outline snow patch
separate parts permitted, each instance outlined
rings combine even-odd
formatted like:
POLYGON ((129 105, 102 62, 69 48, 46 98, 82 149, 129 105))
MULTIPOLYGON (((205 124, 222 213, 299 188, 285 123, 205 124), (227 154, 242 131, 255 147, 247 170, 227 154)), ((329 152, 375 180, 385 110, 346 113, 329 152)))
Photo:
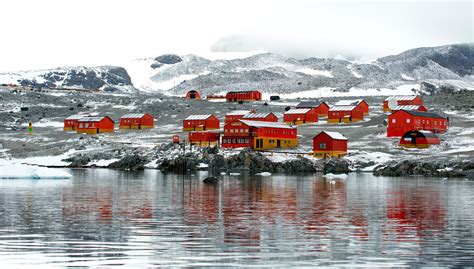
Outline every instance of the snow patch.
POLYGON ((409 76, 402 73, 400 73, 401 77, 405 80, 407 80, 414 81, 415 79, 409 76))
POLYGON ((322 70, 318 70, 306 68, 301 68, 296 70, 296 72, 298 72, 314 76, 322 76, 329 77, 333 78, 334 77, 331 71, 322 70))
POLYGON ((49 168, 43 167, 39 167, 27 165, 22 165, 14 164, 10 165, 0 166, 0 179, 60 179, 71 178, 72 175, 62 170, 58 169, 49 168))

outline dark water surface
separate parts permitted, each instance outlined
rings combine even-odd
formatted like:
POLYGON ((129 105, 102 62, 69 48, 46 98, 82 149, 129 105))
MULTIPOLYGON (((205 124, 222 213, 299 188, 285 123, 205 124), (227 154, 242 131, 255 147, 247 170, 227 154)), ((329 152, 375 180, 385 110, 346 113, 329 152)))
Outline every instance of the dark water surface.
POLYGON ((174 266, 246 266, 269 267, 282 266, 411 266, 416 265, 439 266, 474 266, 474 182, 461 180, 377 178, 367 174, 353 174, 346 180, 325 181, 320 175, 302 176, 226 176, 218 186, 207 186, 197 179, 205 177, 205 173, 190 176, 164 175, 157 171, 127 172, 103 169, 69 170, 75 177, 70 180, 0 180, 0 268, 19 266, 104 266, 123 265, 131 267, 174 266))

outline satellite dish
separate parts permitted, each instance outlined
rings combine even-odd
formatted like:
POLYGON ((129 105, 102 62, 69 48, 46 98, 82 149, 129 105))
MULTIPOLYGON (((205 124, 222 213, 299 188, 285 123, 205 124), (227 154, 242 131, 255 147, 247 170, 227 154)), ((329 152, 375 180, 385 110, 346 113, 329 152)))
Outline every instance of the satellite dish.
POLYGON ((389 101, 388 99, 388 108, 391 110, 395 109, 398 105, 398 101, 394 99, 390 99, 389 101))

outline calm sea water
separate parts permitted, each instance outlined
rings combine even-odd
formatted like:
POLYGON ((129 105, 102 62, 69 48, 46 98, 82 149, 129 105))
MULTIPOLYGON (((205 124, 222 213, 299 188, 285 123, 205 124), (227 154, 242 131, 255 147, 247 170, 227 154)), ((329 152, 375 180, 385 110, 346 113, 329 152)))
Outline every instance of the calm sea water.
POLYGON ((255 266, 259 267, 316 266, 474 266, 474 182, 461 180, 445 181, 438 179, 390 178, 376 177, 366 174, 353 174, 346 180, 325 181, 320 175, 300 176, 275 175, 270 177, 248 176, 227 176, 216 186, 207 186, 199 180, 205 177, 205 173, 190 176, 164 175, 157 171, 127 172, 103 169, 70 170, 75 178, 68 180, 0 180, 0 267, 26 266, 37 267, 92 266, 96 267, 122 265, 133 267, 174 266, 255 266))

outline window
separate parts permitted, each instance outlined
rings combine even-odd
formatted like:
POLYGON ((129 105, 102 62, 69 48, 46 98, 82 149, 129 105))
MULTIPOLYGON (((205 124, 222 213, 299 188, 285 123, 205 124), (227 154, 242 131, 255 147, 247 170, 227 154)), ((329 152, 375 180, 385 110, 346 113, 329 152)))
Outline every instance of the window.
POLYGON ((85 123, 85 128, 88 128, 89 126, 89 124, 87 123, 85 123))
POLYGON ((396 119, 392 119, 392 123, 396 123, 396 119))
POLYGON ((82 128, 83 126, 83 124, 81 122, 79 125, 79 128, 82 128))
POLYGON ((234 129, 230 129, 230 133, 234 133, 234 129))
POLYGON ((410 123, 412 121, 410 119, 406 119, 406 123, 410 123))
POLYGON ((320 143, 319 146, 320 149, 326 149, 326 143, 320 143))

